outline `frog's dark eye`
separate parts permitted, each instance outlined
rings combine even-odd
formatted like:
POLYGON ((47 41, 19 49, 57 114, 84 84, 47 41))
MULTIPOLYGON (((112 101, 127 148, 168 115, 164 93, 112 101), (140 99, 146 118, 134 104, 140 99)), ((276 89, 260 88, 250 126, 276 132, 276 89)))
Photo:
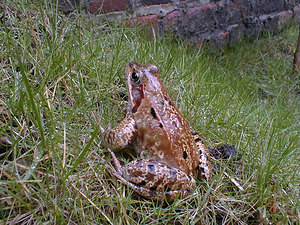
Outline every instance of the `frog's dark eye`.
POLYGON ((140 78, 136 72, 132 72, 131 77, 131 79, 135 84, 139 84, 140 82, 140 78))

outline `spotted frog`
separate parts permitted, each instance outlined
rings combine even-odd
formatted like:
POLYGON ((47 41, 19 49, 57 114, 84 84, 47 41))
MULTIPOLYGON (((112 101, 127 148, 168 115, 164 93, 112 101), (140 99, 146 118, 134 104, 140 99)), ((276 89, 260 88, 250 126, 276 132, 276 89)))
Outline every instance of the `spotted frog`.
POLYGON ((161 199, 166 197, 167 201, 173 201, 176 196, 183 198, 190 194, 195 189, 195 180, 196 176, 210 178, 211 174, 211 168, 209 158, 209 152, 197 133, 193 131, 169 95, 160 78, 158 68, 154 65, 144 65, 134 62, 130 62, 126 67, 126 81, 128 93, 128 103, 127 114, 117 127, 106 131, 102 130, 104 137, 103 145, 111 152, 116 170, 115 176, 123 183, 131 187, 134 191, 143 196, 150 199, 161 199), (119 151, 126 149, 132 145, 136 151, 138 158, 130 163, 125 167, 121 166, 115 154, 110 150, 119 151))

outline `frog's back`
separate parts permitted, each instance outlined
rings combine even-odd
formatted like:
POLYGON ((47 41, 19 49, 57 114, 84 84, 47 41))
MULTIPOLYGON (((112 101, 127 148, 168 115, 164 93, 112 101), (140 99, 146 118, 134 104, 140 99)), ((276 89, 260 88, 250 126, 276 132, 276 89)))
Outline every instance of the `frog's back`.
POLYGON ((138 149, 144 156, 158 160, 183 171, 190 175, 194 175, 194 173, 199 164, 199 155, 196 144, 192 136, 189 126, 187 122, 170 97, 162 83, 158 74, 153 73, 145 73, 146 75, 143 81, 144 82, 143 91, 143 101, 140 103, 139 110, 133 115, 137 123, 138 137, 137 136, 138 149))

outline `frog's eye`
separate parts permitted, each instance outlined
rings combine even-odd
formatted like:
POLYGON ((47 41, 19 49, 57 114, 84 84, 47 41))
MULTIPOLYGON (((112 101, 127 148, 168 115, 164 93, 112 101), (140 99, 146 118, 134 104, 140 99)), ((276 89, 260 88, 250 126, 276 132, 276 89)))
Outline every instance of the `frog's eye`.
POLYGON ((132 72, 131 76, 131 80, 136 84, 139 84, 140 82, 140 77, 139 76, 136 72, 132 72))

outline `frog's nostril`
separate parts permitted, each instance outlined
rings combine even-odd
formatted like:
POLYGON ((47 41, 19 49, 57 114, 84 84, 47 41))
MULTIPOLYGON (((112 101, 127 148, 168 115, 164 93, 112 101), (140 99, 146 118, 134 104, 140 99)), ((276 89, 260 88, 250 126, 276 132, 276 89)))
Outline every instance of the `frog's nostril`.
POLYGON ((154 172, 154 170, 155 170, 153 165, 148 165, 148 168, 150 172, 154 172))
POLYGON ((152 191, 156 191, 157 187, 158 186, 154 186, 149 189, 152 191))
POLYGON ((137 185, 142 186, 146 185, 146 181, 145 182, 144 180, 137 185))

